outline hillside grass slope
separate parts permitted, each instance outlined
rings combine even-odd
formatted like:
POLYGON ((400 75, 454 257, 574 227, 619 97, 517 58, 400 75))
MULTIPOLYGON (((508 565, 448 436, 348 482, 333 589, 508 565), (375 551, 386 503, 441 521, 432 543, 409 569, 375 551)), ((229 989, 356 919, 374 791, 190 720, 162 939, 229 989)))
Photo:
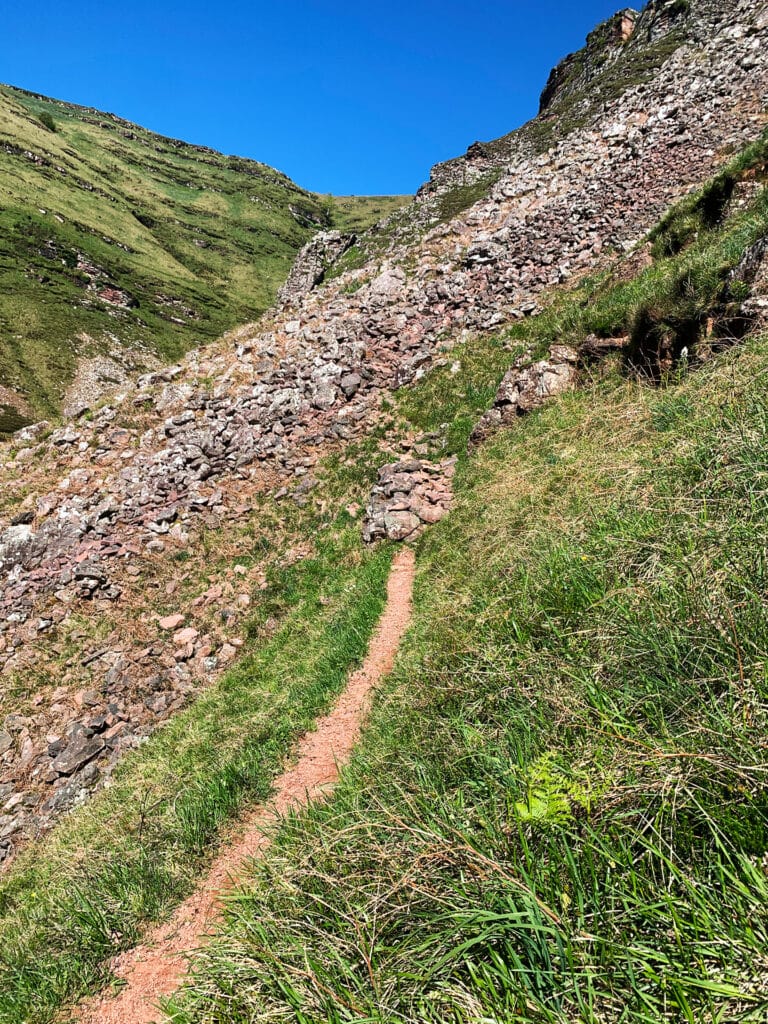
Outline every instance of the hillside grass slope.
POLYGON ((611 374, 502 433, 460 472, 456 510, 420 546, 415 623, 354 764, 331 804, 302 814, 285 824, 276 848, 228 902, 228 921, 217 940, 194 958, 194 983, 172 1006, 175 1022, 316 1021, 763 1021, 767 1011, 768 805, 766 731, 766 457, 768 340, 763 336, 690 377, 657 391, 611 374))
POLYGON ((498 436, 461 466, 455 510, 420 544, 415 622, 352 768, 332 802, 287 821, 275 849, 228 902, 228 920, 217 940, 195 957, 193 983, 168 1009, 175 1022, 316 1021, 553 1022, 764 1021, 767 1010, 768 868, 766 617, 768 338, 763 334, 692 373, 651 387, 609 370, 498 436))
POLYGON ((243 322, 257 318, 272 303, 300 247, 321 227, 360 230, 401 205, 407 197, 323 197, 301 189, 283 174, 263 164, 162 137, 114 116, 0 85, 0 383, 9 393, 0 393, 0 430, 10 431, 34 416, 55 415, 81 359, 106 355, 129 370, 139 370, 157 359, 168 361, 243 322))
POLYGON ((748 248, 768 234, 765 140, 759 140, 698 194, 677 205, 637 250, 611 271, 552 296, 542 315, 453 347, 445 364, 399 395, 377 432, 318 467, 318 503, 289 512, 266 497, 247 532, 229 540, 245 558, 270 555, 269 588, 255 593, 249 657, 127 758, 108 788, 21 854, 0 885, 0 1022, 52 1022, 66 1003, 107 980, 109 957, 177 903, 245 800, 264 797, 288 743, 328 702, 362 652, 379 609, 390 551, 363 552, 351 504, 365 499, 377 465, 415 434, 437 455, 459 453, 455 510, 419 543, 415 621, 356 757, 331 802, 287 820, 272 851, 228 901, 226 922, 215 941, 194 957, 192 982, 170 1007, 176 1023, 275 1021, 594 1022, 763 1021, 768 1010, 768 867, 766 620, 768 335, 757 331, 735 348, 736 270, 748 248), (588 335, 630 337, 625 349, 585 370, 582 385, 467 454, 469 433, 516 354, 540 355, 553 341, 576 342, 588 335), (676 368, 654 376, 649 358, 668 347, 676 368), (285 552, 303 538, 312 556, 286 567, 285 552))

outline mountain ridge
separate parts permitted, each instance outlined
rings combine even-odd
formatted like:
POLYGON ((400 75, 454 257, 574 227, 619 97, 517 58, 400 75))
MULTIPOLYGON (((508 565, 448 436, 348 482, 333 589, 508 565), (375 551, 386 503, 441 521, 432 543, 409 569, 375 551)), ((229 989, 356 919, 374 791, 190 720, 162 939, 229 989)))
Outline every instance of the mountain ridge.
POLYGON ((270 305, 298 249, 318 228, 373 220, 403 200, 384 197, 336 198, 310 194, 267 165, 152 133, 116 115, 5 86, 0 87, 0 165, 4 178, 0 247, 3 296, 0 302, 0 383, 8 390, 7 417, 15 394, 20 415, 58 414, 63 400, 70 413, 99 394, 99 374, 107 387, 160 364, 258 314, 270 305), (64 393, 85 369, 87 380, 66 399, 64 393))

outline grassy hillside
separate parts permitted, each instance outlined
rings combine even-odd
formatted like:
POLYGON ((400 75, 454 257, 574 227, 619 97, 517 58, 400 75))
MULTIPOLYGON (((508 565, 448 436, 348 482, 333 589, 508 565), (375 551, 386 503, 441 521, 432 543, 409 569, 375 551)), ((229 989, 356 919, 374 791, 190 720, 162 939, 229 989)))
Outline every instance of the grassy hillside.
POLYGON ((353 767, 331 804, 300 815, 283 828, 278 847, 229 903, 228 922, 218 940, 196 959, 196 981, 174 1005, 176 1024, 244 1024, 248 1021, 588 1022, 765 1021, 768 1010, 765 951, 768 940, 768 834, 766 642, 766 475, 768 339, 761 338, 685 380, 656 391, 613 375, 519 423, 463 467, 455 512, 421 544, 415 624, 353 767))
POLYGON ((347 233, 365 232, 371 226, 388 217, 407 204, 411 197, 407 196, 326 196, 329 227, 347 233))
POLYGON ((698 195, 677 206, 652 235, 653 263, 630 278, 627 266, 556 297, 542 315, 452 350, 451 363, 401 394, 382 432, 318 467, 317 504, 289 511, 267 496, 246 531, 229 541, 247 561, 270 553, 269 588, 255 592, 248 657, 122 764, 112 784, 20 856, 0 887, 0 1022, 51 1022, 63 1004, 106 979, 108 958, 181 898, 243 801, 264 796, 287 743, 329 700, 362 652, 380 606, 389 550, 365 551, 347 507, 367 494, 375 469, 404 435, 424 430, 436 453, 460 452, 455 510, 421 541, 414 624, 351 769, 329 804, 296 816, 281 829, 277 846, 234 898, 218 941, 196 957, 194 984, 175 1000, 175 1024, 237 1024, 248 1021, 589 1022, 765 1021, 766 1011, 768 767, 766 672, 768 336, 759 334, 710 358, 693 373, 683 365, 654 384, 628 373, 620 357, 601 363, 581 388, 531 415, 468 456, 466 438, 516 352, 597 335, 631 334, 630 362, 651 342, 731 331, 732 271, 749 245, 768 234, 768 195, 764 187, 743 207, 723 199, 742 177, 765 178, 765 139, 698 195), (312 557, 286 568, 285 550, 311 536, 312 557))
MULTIPOLYGON (((415 622, 356 759, 332 803, 298 815, 283 827, 278 846, 229 902, 228 920, 217 941, 196 957, 194 982, 170 1007, 176 1024, 237 1024, 254 1021, 583 1022, 763 1022, 768 1012, 766 947, 768 943, 768 690, 766 686, 768 467, 768 335, 757 335, 689 373, 682 368, 653 387, 604 364, 584 387, 520 421, 460 464, 455 510, 420 544, 415 622)), ((766 190, 743 212, 707 225, 704 212, 719 181, 675 210, 654 235, 655 264, 629 282, 593 281, 514 333, 453 352, 462 369, 429 376, 400 406, 408 418, 424 429, 452 421, 445 446, 462 452, 476 410, 488 401, 510 347, 630 328, 636 338, 728 317, 722 294, 745 247, 768 232, 766 190)), ((747 155, 748 174, 764 173, 764 146, 747 155)))
MULTIPOLYGON (((0 90, 0 384, 21 396, 30 416, 56 413, 79 358, 112 353, 131 366, 147 365, 154 356, 166 361, 242 322, 250 321, 270 305, 298 250, 318 227, 363 228, 404 202, 404 197, 321 197, 305 191, 266 165, 161 137, 116 117, 2 86, 0 90)), ((7 405, 0 430, 19 425, 7 405)))

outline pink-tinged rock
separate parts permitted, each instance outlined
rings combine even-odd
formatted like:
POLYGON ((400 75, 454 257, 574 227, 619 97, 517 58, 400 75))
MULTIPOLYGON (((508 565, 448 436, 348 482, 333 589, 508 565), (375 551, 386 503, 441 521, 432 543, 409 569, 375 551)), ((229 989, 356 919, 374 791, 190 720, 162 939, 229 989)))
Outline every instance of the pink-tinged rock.
POLYGON ((419 527, 421 523, 417 516, 408 511, 385 512, 384 523, 387 536, 392 540, 403 540, 413 534, 419 527))
POLYGON ((101 702, 101 696, 97 691, 85 689, 73 695, 73 701, 77 707, 97 707, 101 702))
POLYGON ((218 653, 219 661, 223 664, 231 662, 236 654, 236 648, 232 645, 228 643, 224 643, 218 653))
POLYGON ((199 637, 199 631, 192 627, 188 627, 178 630, 173 637, 174 643, 180 646, 185 646, 193 643, 199 637))
POLYGON ((447 514, 447 509, 439 505, 433 505, 423 504, 416 509, 416 513, 421 521, 430 525, 435 524, 441 520, 447 514))
POLYGON ((104 739, 107 741, 121 736, 129 730, 129 726, 127 722, 123 721, 118 721, 107 729, 103 734, 104 739))
POLYGON ((174 614, 158 619, 158 625, 165 630, 176 630, 183 625, 185 618, 182 614, 174 614))

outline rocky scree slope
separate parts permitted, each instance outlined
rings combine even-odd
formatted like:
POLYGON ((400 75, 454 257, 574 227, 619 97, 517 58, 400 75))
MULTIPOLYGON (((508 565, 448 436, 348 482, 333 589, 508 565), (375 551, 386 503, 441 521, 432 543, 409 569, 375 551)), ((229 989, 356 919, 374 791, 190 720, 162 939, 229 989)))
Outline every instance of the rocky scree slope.
POLYGON ((143 370, 178 358, 182 353, 261 313, 271 304, 299 249, 318 228, 365 226, 387 213, 403 199, 317 196, 298 187, 284 175, 265 165, 158 135, 113 115, 2 86, 0 90, 0 431, 7 432, 42 414, 72 413, 89 404, 105 389, 115 390, 143 370))
MULTIPOLYGON (((124 749, 134 746, 236 653, 239 610, 229 580, 210 587, 189 607, 147 615, 148 580, 173 575, 176 558, 204 550, 207 529, 247 521, 257 495, 267 493, 301 504, 313 501, 314 469, 324 457, 375 431, 390 395, 446 361, 446 350, 474 333, 491 331, 535 314, 553 288, 607 265, 644 235, 673 200, 710 177, 729 155, 760 133, 768 97, 768 10, 740 0, 715 5, 703 0, 689 4, 652 4, 633 21, 633 35, 610 45, 611 72, 620 80, 624 60, 632 66, 666 39, 665 57, 652 78, 637 83, 629 74, 623 91, 592 109, 593 78, 583 69, 585 85, 551 99, 543 118, 558 118, 558 102, 584 105, 583 120, 560 122, 563 138, 535 157, 529 135, 511 136, 506 157, 496 156, 498 180, 468 208, 411 241, 393 231, 389 249, 357 269, 343 269, 344 254, 318 285, 317 246, 304 252, 279 305, 257 325, 242 328, 177 365, 142 377, 130 394, 54 431, 33 427, 20 431, 3 455, 2 489, 0 669, 9 683, 1 708, 8 713, 0 738, 0 784, 5 801, 0 832, 7 854, 104 780, 124 749), (201 629, 196 615, 226 602, 225 625, 201 629)), ((447 508, 447 473, 408 460, 384 471, 372 500, 367 537, 412 535, 447 508)), ((527 387, 540 400, 550 377, 571 384, 578 357, 567 349, 514 385, 500 404, 514 407, 527 387)), ((440 168, 413 204, 412 223, 432 207, 447 174, 440 168)), ((642 264, 648 254, 638 251, 626 263, 642 264)))

